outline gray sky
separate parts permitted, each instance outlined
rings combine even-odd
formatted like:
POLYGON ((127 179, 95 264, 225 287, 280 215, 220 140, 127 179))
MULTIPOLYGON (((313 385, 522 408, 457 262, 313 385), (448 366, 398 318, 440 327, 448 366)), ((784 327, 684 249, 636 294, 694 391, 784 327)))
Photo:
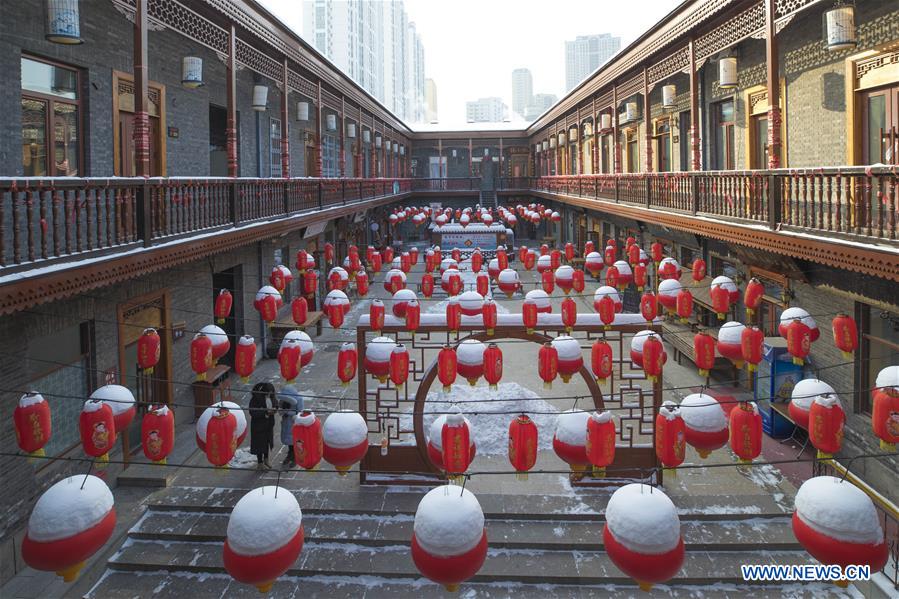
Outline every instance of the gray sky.
MULTIPOLYGON (((435 80, 438 91, 438 113, 441 127, 465 123, 465 102, 479 97, 502 96, 511 109, 511 70, 520 67, 530 68, 534 77, 534 93, 553 93, 560 97, 564 94, 564 41, 586 34, 609 33, 621 37, 623 48, 679 4, 679 0, 630 0, 623 2, 608 0, 404 0, 407 13, 421 35, 425 51, 426 76, 435 80)), ((302 36, 302 3, 295 0, 261 0, 259 1, 302 36)))

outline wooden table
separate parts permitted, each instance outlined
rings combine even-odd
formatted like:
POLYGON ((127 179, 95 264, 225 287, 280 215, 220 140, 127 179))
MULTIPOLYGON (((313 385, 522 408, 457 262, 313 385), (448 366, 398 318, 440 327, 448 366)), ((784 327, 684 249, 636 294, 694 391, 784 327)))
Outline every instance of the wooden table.
POLYGON ((276 358, 280 344, 288 332, 292 330, 304 330, 308 327, 315 326, 315 335, 320 336, 322 332, 322 322, 324 313, 321 311, 310 311, 307 315, 307 319, 301 327, 295 323, 290 315, 281 318, 273 322, 270 328, 271 335, 269 344, 266 350, 266 355, 270 358, 276 358))

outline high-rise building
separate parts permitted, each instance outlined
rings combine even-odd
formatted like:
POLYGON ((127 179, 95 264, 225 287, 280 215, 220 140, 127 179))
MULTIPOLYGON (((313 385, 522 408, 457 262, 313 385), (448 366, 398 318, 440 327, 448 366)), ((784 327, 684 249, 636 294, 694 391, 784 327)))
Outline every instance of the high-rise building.
POLYGON ((411 122, 424 122, 426 115, 424 81, 424 48, 420 37, 415 30, 414 24, 409 22, 402 0, 377 1, 373 0, 308 0, 303 2, 303 35, 324 55, 401 119, 411 122))
POLYGON ((500 97, 488 97, 466 102, 466 118, 467 122, 504 122, 508 117, 508 107, 500 97))
POLYGON ((529 121, 533 121, 543 113, 554 105, 558 100, 557 96, 553 94, 538 93, 533 96, 532 101, 527 107, 525 111, 524 118, 529 121))
POLYGON ((533 89, 533 81, 531 71, 526 68, 519 68, 512 71, 512 110, 519 115, 524 117, 528 106, 532 103, 533 89))
POLYGON ((425 94, 426 114, 427 122, 431 123, 439 121, 438 120, 437 87, 435 81, 428 77, 425 81, 425 94))
POLYGON ((597 69, 616 53, 620 49, 621 43, 620 37, 613 37, 609 33, 595 35, 583 36, 577 36, 575 40, 565 42, 566 56, 566 91, 571 90, 588 75, 597 69))

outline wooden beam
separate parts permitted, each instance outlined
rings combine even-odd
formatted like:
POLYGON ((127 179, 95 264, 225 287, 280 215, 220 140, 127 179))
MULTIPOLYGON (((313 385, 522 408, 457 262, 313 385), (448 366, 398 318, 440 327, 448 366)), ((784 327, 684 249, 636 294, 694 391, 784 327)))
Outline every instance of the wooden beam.
POLYGON ((782 141, 781 137, 782 117, 779 98, 780 94, 778 45, 776 34, 775 20, 776 0, 765 0, 765 20, 768 106, 768 169, 775 169, 780 168, 782 161, 782 141))
POLYGON ((648 74, 648 69, 644 66, 643 73, 644 118, 646 151, 645 149, 645 172, 653 172, 653 158, 652 143, 653 139, 650 92, 648 74))
POLYGON ((236 34, 234 24, 231 23, 229 35, 229 52, 226 73, 227 81, 226 100, 227 104, 226 109, 227 114, 226 121, 226 148, 228 177, 237 177, 239 173, 238 168, 238 150, 237 146, 236 79, 237 68, 236 61, 236 34))
POLYGON ((698 76, 695 57, 695 42, 691 36, 688 47, 689 59, 689 78, 690 110, 690 139, 691 163, 690 170, 697 171, 701 170, 701 145, 699 121, 699 108, 698 93, 699 87, 698 76))
POLYGON ((135 154, 135 176, 151 177, 150 164, 150 151, 149 108, 148 90, 149 86, 148 71, 148 0, 135 0, 135 9, 133 33, 133 43, 134 113, 133 138, 135 154))
POLYGON ((288 79, 288 63, 286 57, 283 62, 283 88, 281 96, 281 163, 282 177, 286 178, 290 178, 290 153, 289 130, 289 103, 288 98, 289 94, 288 79))

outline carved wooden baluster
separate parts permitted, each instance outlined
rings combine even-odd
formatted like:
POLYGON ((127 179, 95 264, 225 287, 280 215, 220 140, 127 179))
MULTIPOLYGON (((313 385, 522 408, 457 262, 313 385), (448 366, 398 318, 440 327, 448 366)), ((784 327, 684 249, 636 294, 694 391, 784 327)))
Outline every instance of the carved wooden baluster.
POLYGON ((64 220, 60 218, 63 206, 62 205, 64 200, 60 191, 58 190, 53 193, 51 206, 52 210, 53 242, 53 252, 56 257, 61 256, 61 251, 59 224, 61 223, 63 228, 67 225, 64 220))
MULTIPOLYGON (((0 189, 0 266, 7 266, 6 255, 6 235, 5 237, 7 216, 5 197, 5 192, 0 189)), ((15 197, 16 195, 14 183, 12 187, 8 189, 12 207, 15 203, 15 197)))
POLYGON ((19 202, 19 191, 14 191, 11 195, 12 220, 13 224, 13 260, 15 264, 21 263, 21 249, 20 204, 24 202, 24 193, 23 196, 23 202, 19 202))
POLYGON ((28 261, 35 261, 34 233, 33 212, 34 190, 26 190, 26 200, 25 204, 26 210, 27 241, 28 261))
POLYGON ((888 185, 884 196, 886 201, 889 202, 889 230, 891 239, 897 239, 898 235, 897 230, 897 203, 899 200, 899 177, 894 170, 893 175, 887 179, 888 185))
MULTIPOLYGON (((872 200, 876 204, 878 235, 880 238, 884 237, 884 228, 886 217, 885 213, 886 205, 885 207, 886 198, 884 191, 884 180, 883 176, 879 176, 874 179, 872 177, 872 185, 876 179, 876 194, 872 189, 872 200)), ((874 207, 872 204, 872 210, 874 207)))
POLYGON ((48 258, 48 247, 49 227, 47 217, 47 196, 53 193, 52 190, 45 192, 42 188, 36 192, 39 209, 39 217, 41 256, 44 259, 48 258))

